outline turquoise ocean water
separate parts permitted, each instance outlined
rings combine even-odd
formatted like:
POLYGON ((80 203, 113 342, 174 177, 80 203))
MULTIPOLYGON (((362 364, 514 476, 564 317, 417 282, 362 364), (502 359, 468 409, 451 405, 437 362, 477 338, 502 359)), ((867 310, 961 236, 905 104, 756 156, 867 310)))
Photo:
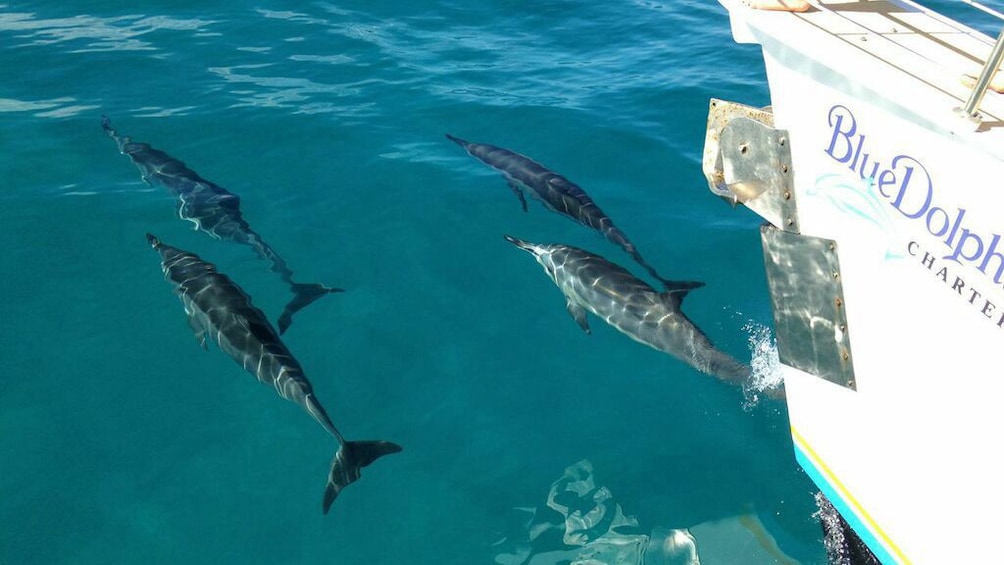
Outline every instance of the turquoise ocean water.
MULTIPOLYGON (((754 214, 726 206, 707 191, 700 164, 708 99, 714 96, 762 106, 770 103, 758 50, 731 42, 726 12, 716 2, 261 2, 39 2, 0 3, 0 118, 0 217, 3 375, 0 379, 0 563, 530 563, 559 563, 539 555, 568 548, 559 535, 533 536, 527 520, 561 522, 546 504, 552 483, 583 459, 643 534, 755 516, 784 553, 804 564, 824 561, 811 484, 794 462, 783 406, 709 378, 668 356, 636 343, 595 319, 587 337, 565 311, 564 298, 531 259, 503 240, 503 234, 588 248, 643 275, 627 256, 599 236, 532 203, 525 214, 501 177, 443 138, 444 132, 526 153, 583 186, 666 277, 707 282, 686 300, 686 312, 721 348, 746 361, 769 340, 770 311, 754 214), (99 126, 106 113, 120 132, 166 151, 242 198, 243 215, 303 280, 346 288, 301 311, 285 337, 337 426, 351 439, 391 439, 405 449, 374 464, 322 516, 321 495, 335 443, 313 421, 214 348, 200 350, 144 236, 148 232, 217 264, 274 320, 289 295, 284 286, 248 248, 211 239, 177 218, 174 200, 161 186, 148 187, 99 126)), ((728 550, 728 535, 697 540, 701 551, 728 550)))

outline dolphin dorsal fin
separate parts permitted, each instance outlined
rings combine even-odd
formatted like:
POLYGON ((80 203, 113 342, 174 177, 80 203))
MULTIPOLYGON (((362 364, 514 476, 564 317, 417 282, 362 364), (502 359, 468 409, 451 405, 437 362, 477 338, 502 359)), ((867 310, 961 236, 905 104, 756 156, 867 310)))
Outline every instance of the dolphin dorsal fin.
POLYGON ((664 301, 676 306, 678 306, 690 291, 705 286, 706 283, 698 281, 665 281, 664 292, 659 293, 660 298, 664 301))
POLYGON ((699 281, 665 281, 665 293, 689 292, 691 290, 705 286, 706 283, 699 281))

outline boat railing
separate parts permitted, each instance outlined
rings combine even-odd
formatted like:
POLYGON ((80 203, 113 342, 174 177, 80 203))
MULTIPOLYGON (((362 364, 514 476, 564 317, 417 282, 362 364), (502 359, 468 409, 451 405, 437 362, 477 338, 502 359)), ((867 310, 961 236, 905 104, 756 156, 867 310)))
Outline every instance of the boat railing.
POLYGON ((984 66, 966 103, 962 108, 964 115, 975 121, 980 121, 979 107, 984 97, 1002 62, 1004 62, 1004 26, 1001 30, 993 49, 984 66))
MULTIPOLYGON (((982 120, 979 111, 979 107, 1001 65, 1004 60, 1004 27, 1002 27, 992 51, 978 77, 968 100, 959 110, 964 116, 973 121, 978 123, 982 120)), ((1004 20, 1004 14, 975 0, 961 0, 962 2, 1001 20, 1004 20)))

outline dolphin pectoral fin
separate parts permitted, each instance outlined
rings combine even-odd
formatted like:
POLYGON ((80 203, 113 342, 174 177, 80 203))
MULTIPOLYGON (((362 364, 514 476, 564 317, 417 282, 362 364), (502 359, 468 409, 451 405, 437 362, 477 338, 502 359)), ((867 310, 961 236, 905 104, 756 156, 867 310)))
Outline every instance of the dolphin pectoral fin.
POLYGON ((527 213, 528 208, 525 196, 522 190, 515 182, 511 180, 507 180, 508 185, 513 192, 519 200, 523 211, 527 213))
POLYGON ((567 302, 566 306, 569 313, 585 333, 591 334, 591 330, 589 326, 585 308, 569 299, 567 302))
POLYGON ((327 514, 331 505, 340 492, 347 486, 360 478, 362 468, 369 465, 378 458, 388 454, 399 452, 402 448, 398 445, 388 441, 355 441, 351 442, 345 442, 340 446, 333 459, 331 466, 322 504, 323 513, 327 514))

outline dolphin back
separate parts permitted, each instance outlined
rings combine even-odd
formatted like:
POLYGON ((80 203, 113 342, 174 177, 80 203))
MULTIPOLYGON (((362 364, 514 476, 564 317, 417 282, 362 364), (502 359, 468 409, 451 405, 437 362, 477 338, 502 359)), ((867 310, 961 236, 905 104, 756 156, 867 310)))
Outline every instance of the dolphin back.
POLYGON ((709 348, 695 351, 691 363, 698 369, 705 373, 732 384, 740 385, 752 375, 751 367, 737 360, 723 351, 714 347, 709 341, 709 348))
POLYGON ((701 283, 679 283, 682 287, 658 295, 668 312, 674 313, 661 324, 657 334, 650 337, 648 344, 681 360, 704 373, 733 384, 742 384, 752 373, 751 367, 737 360, 713 344, 709 337, 680 310, 680 303, 688 291, 685 285, 701 283))
POLYGON ((333 502, 343 489, 360 478, 362 468, 367 466, 380 457, 401 451, 401 446, 388 441, 376 440, 374 441, 348 441, 342 442, 333 459, 331 466, 322 504, 323 513, 327 514, 333 502))

